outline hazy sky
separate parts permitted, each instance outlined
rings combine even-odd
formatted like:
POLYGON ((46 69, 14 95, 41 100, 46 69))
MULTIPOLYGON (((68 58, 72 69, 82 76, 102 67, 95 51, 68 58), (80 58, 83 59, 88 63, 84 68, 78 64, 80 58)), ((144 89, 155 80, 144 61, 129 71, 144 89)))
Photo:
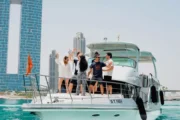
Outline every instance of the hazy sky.
POLYGON ((141 50, 151 51, 157 59, 158 76, 160 80, 161 84, 165 85, 171 89, 180 89, 180 49, 179 45, 180 41, 180 0, 114 0, 43 0, 42 34, 41 71, 42 74, 48 74, 49 66, 49 55, 54 48, 62 55, 70 48, 72 48, 73 44, 73 38, 77 32, 83 32, 86 39, 88 43, 102 41, 104 37, 108 37, 108 41, 117 41, 118 34, 120 34, 120 41, 127 42, 131 42, 137 44, 141 50))

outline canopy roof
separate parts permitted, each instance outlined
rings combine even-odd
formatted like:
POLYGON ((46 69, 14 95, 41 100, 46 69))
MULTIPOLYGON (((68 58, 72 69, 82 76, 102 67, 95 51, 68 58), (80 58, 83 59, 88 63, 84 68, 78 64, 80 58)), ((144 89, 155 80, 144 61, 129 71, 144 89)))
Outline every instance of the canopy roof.
POLYGON ((119 51, 120 50, 126 50, 135 51, 139 51, 139 49, 137 45, 131 43, 119 42, 103 42, 99 43, 95 43, 89 44, 86 46, 91 50, 102 50, 103 48, 104 51, 115 50, 119 51))
POLYGON ((139 58, 140 62, 152 62, 152 59, 155 63, 156 61, 156 59, 151 52, 145 51, 141 51, 140 54, 140 60, 139 58))
MULTIPOLYGON (((102 42, 100 43, 92 43, 87 45, 87 46, 91 51, 92 52, 88 55, 91 55, 88 57, 93 57, 96 50, 97 51, 99 52, 101 57, 104 57, 105 56, 107 52, 109 52, 113 53, 113 56, 116 57, 127 57, 131 58, 136 59, 137 55, 137 51, 139 53, 140 50, 137 45, 131 43, 119 42, 102 42)), ((151 52, 143 51, 141 51, 139 55, 139 62, 152 62, 152 61, 156 62, 156 59, 151 52)))

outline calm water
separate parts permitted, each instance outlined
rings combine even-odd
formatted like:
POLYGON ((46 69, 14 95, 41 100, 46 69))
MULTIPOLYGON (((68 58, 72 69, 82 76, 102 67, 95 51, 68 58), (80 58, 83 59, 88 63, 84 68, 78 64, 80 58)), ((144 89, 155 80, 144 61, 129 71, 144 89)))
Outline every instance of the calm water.
MULTIPOLYGON (((23 112, 21 108, 20 107, 21 104, 27 102, 27 100, 10 100, 0 99, 0 120, 42 120, 36 116, 33 115, 28 112, 23 112)), ((174 101, 172 102, 166 102, 165 106, 162 107, 162 115, 157 118, 156 120, 180 120, 180 101, 174 101)))

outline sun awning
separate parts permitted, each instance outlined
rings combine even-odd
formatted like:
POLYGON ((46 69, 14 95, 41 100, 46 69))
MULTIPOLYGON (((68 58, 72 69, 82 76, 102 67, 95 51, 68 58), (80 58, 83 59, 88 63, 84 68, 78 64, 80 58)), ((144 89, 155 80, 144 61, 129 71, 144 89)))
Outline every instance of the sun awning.
POLYGON ((128 50, 135 51, 139 51, 138 45, 137 47, 135 44, 122 42, 103 42, 101 43, 96 43, 88 44, 87 47, 92 50, 102 50, 103 48, 104 51, 113 50, 128 50))
POLYGON ((142 51, 141 53, 140 51, 140 57, 139 61, 142 62, 152 62, 152 61, 156 62, 156 59, 151 52, 146 51, 142 51))

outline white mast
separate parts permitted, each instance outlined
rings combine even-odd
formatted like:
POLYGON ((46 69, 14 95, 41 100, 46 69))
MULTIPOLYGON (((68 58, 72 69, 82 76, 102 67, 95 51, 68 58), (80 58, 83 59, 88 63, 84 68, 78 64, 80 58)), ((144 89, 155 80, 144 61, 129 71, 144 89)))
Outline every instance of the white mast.
POLYGON ((117 38, 118 38, 118 42, 120 39, 120 33, 117 38))
POLYGON ((107 37, 106 38, 105 36, 104 41, 107 42, 107 37))

